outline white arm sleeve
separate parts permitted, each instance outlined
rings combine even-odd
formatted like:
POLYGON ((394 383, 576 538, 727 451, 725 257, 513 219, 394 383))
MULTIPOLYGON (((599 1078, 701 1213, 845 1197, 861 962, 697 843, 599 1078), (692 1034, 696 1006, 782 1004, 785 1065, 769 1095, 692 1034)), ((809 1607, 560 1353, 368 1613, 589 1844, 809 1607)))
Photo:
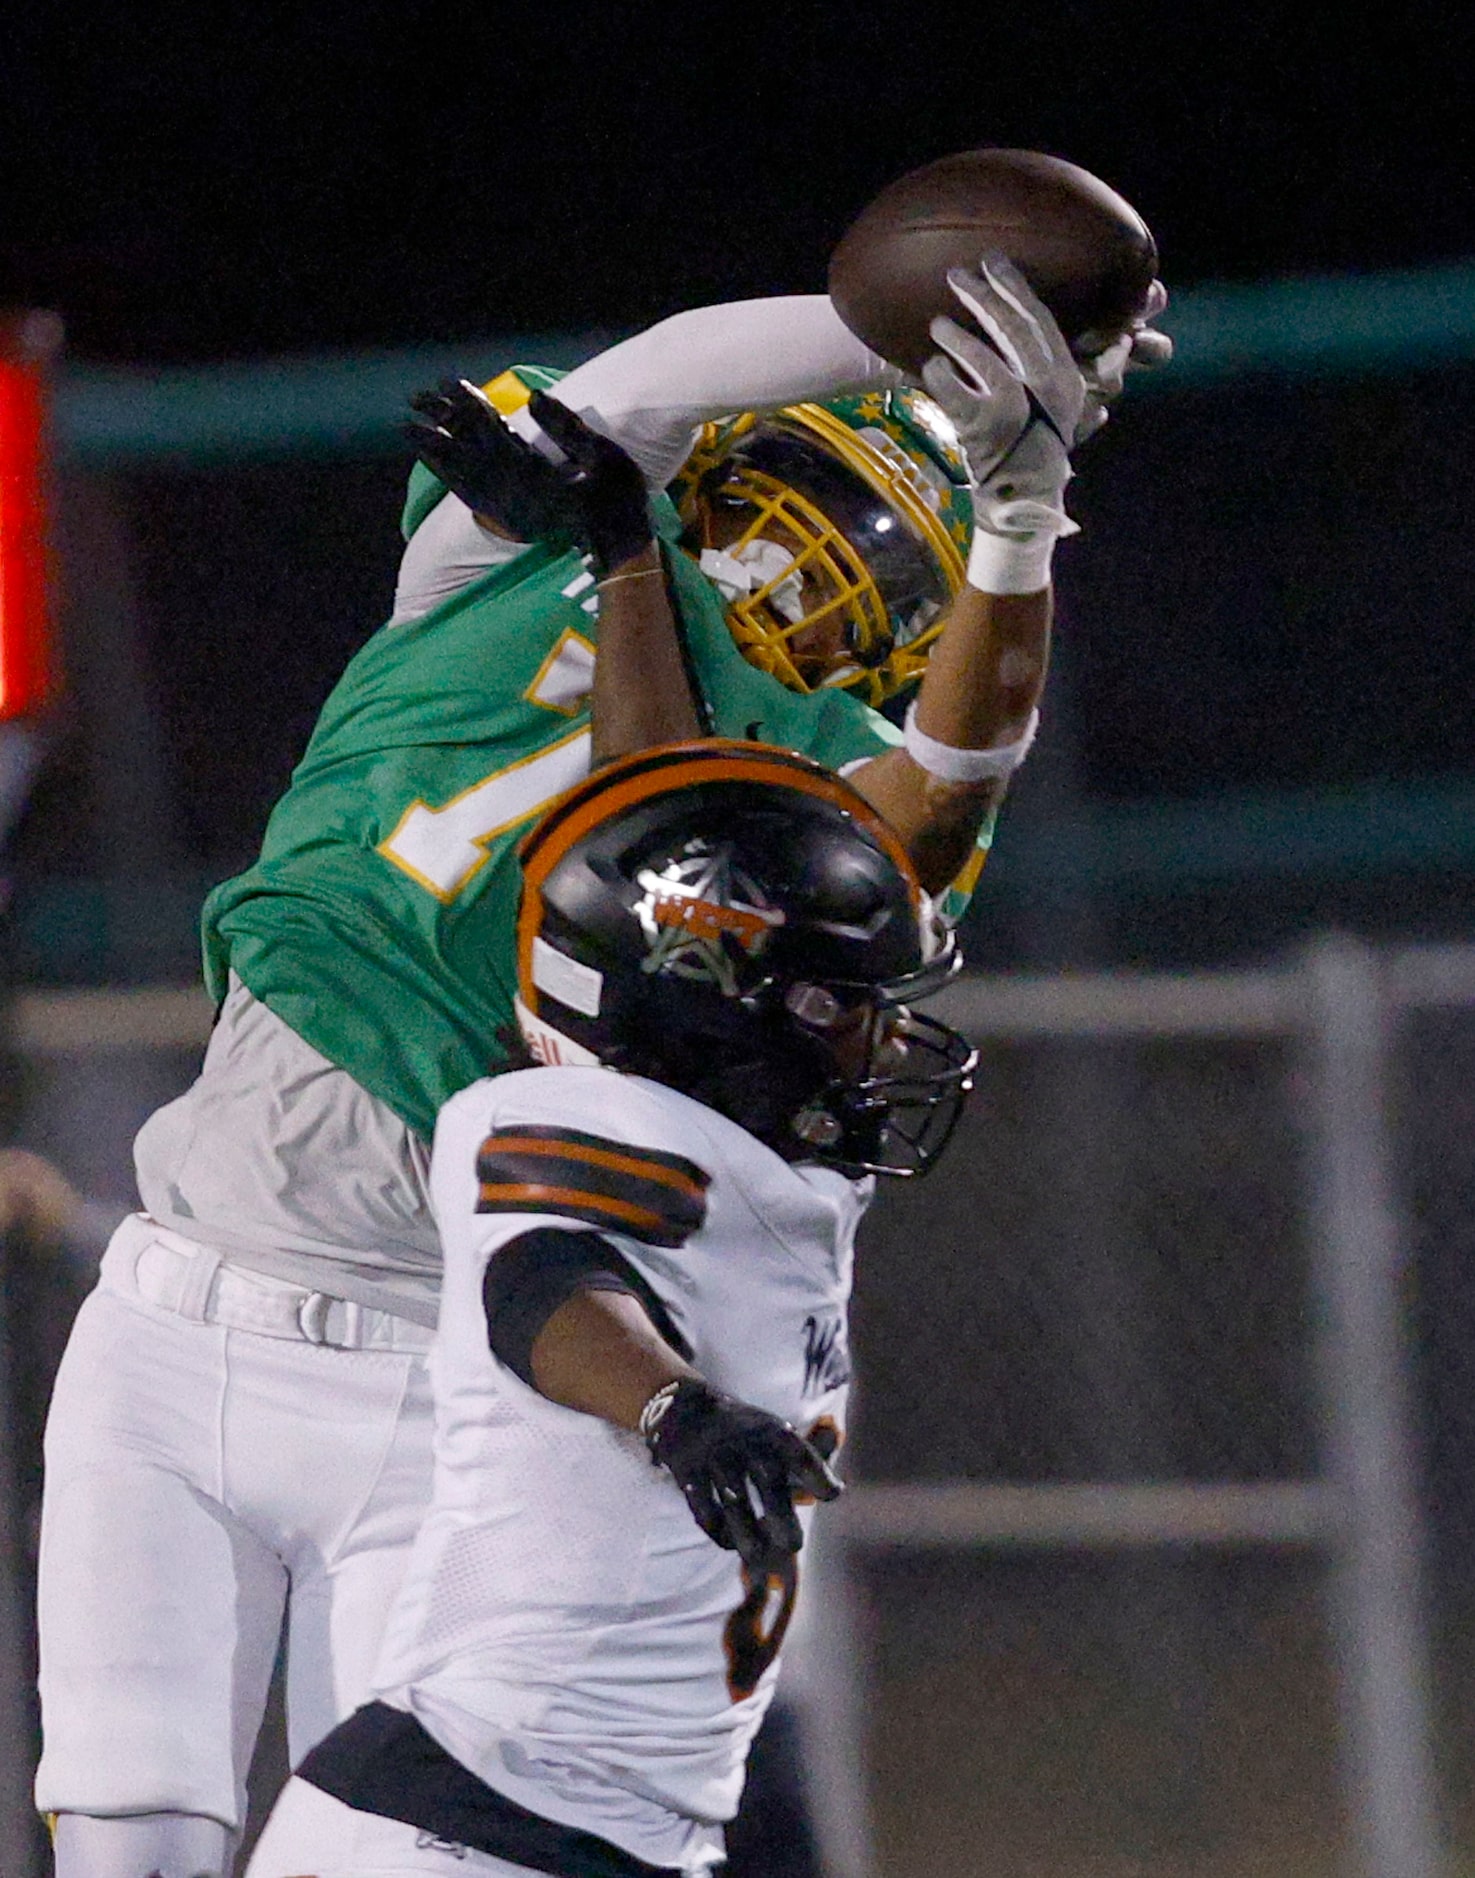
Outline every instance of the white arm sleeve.
POLYGON ((401 560, 390 625, 420 618, 440 602, 492 569, 505 565, 525 550, 525 545, 496 535, 481 526, 460 497, 447 493, 411 536, 401 560))
POLYGON ((821 401, 872 387, 900 385, 903 375, 876 355, 847 329, 825 295, 792 295, 723 304, 680 313, 619 344, 573 370, 555 389, 555 396, 632 454, 654 488, 667 484, 688 455, 702 423, 736 412, 776 408, 799 401, 821 401))
MULTIPOLYGON (((569 373, 554 389, 559 399, 635 458, 652 488, 664 488, 690 452, 702 423, 731 414, 835 397, 871 388, 901 385, 902 374, 871 351, 843 324, 826 295, 791 295, 722 304, 679 313, 601 353, 569 373)), ((520 547, 488 533, 459 499, 448 495, 417 529, 403 556, 391 624, 417 617, 479 575, 512 559, 520 547)), ((557 455, 525 409, 508 419, 519 436, 557 455)))

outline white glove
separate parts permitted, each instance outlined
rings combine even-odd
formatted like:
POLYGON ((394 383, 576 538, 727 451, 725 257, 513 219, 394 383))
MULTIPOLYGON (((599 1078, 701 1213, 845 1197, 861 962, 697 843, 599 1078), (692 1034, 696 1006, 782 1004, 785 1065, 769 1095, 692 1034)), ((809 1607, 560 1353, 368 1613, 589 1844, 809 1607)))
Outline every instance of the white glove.
POLYGON ((945 315, 933 320, 930 331, 940 350, 922 367, 925 386, 953 423, 971 476, 975 530, 967 574, 971 585, 992 593, 1032 592, 1047 586, 1054 540, 1076 529, 1064 512, 1064 488, 1070 476, 1069 454, 1086 404, 1086 385, 1059 328, 1015 267, 999 253, 985 255, 977 276, 956 268, 947 275, 951 292, 987 337, 985 341, 945 315))
POLYGON ((1166 309, 1169 295, 1161 280, 1152 281, 1144 311, 1119 337, 1100 348, 1097 335, 1083 334, 1074 347, 1088 395, 1074 440, 1078 445, 1108 422, 1109 405, 1121 395, 1128 372, 1159 367, 1170 362, 1174 352, 1172 337, 1151 327, 1151 323, 1166 309))

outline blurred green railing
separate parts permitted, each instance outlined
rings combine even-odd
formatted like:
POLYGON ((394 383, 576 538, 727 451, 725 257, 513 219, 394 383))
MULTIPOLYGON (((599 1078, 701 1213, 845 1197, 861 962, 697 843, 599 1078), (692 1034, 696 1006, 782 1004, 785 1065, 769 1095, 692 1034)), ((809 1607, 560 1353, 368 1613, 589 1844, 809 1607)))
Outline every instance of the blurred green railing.
MULTIPOLYGON (((64 373, 57 395, 57 439, 64 458, 92 465, 312 454, 361 455, 396 447, 395 426, 407 393, 449 372, 490 374, 517 360, 571 367, 620 336, 608 331, 577 334, 511 334, 437 348, 284 358, 191 369, 128 370, 75 366, 64 373)), ((1208 283, 1176 292, 1166 323, 1179 348, 1172 371, 1144 381, 1166 393, 1252 372, 1329 374, 1415 368, 1475 357, 1475 266, 1475 262, 1427 269, 1354 276, 1295 278, 1254 284, 1208 283)))

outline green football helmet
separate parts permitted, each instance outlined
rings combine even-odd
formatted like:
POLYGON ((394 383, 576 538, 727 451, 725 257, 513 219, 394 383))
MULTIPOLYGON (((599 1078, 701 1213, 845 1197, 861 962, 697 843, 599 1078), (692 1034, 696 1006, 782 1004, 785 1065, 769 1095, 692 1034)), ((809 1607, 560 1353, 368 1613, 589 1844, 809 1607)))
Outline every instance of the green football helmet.
POLYGON ((877 707, 919 679, 948 604, 963 584, 973 519, 966 466, 947 415, 922 391, 894 389, 738 417, 707 426, 672 490, 685 527, 685 545, 725 595, 729 625, 746 658, 796 690, 849 687, 877 707))

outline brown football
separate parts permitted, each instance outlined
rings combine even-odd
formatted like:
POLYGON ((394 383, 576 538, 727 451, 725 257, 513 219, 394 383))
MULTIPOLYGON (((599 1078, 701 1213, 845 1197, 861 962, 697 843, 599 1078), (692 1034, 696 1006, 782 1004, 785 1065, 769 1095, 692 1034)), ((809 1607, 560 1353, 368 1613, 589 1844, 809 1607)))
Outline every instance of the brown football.
POLYGON ((859 214, 834 249, 827 282, 831 299, 846 325, 880 355, 914 375, 934 349, 927 328, 939 312, 963 317, 945 281, 949 267, 976 269, 985 251, 1001 250, 1018 266, 1072 343, 1088 332, 1115 337, 1142 310, 1157 269, 1157 246, 1143 219, 1118 193, 1079 166, 1041 152, 987 148, 949 155, 908 173, 883 189, 859 214))

